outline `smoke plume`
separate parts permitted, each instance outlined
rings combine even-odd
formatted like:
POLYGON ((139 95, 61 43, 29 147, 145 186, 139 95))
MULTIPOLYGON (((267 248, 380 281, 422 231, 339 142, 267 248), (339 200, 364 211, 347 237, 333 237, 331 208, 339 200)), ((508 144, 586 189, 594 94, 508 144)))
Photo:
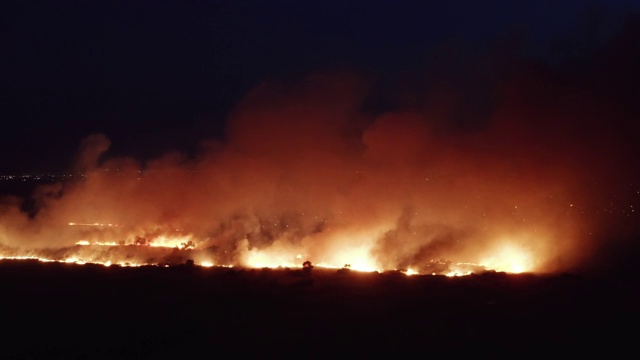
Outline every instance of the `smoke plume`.
MULTIPOLYGON (((81 141, 74 169, 85 174, 81 179, 40 187, 33 195, 39 208, 33 216, 20 211, 18 199, 6 198, 0 210, 0 244, 13 249, 69 248, 79 241, 129 243, 176 238, 193 243, 195 260, 235 265, 301 264, 305 259, 320 264, 378 269, 414 269, 429 273, 437 264, 462 263, 509 270, 518 265, 528 271, 553 272, 592 269, 613 261, 638 239, 639 182, 637 168, 638 71, 626 59, 637 55, 637 31, 632 27, 579 67, 555 67, 520 59, 507 71, 496 71, 493 80, 478 84, 485 77, 466 75, 453 82, 429 80, 428 70, 416 77, 425 83, 413 88, 398 85, 387 95, 371 79, 356 72, 314 73, 299 81, 266 81, 251 91, 229 116, 225 139, 202 139, 195 157, 175 151, 145 162, 131 157, 109 157, 109 134, 91 134, 81 141), (383 93, 388 106, 373 107, 383 93), (98 226, 72 226, 68 224, 102 224, 98 226)), ((495 63, 479 67, 478 74, 496 70, 495 63)))

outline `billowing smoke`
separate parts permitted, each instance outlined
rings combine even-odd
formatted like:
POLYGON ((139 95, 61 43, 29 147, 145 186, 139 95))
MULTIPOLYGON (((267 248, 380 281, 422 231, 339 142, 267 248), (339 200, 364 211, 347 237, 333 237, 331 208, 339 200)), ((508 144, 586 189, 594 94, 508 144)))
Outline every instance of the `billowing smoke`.
POLYGON ((241 265, 301 264, 305 259, 320 264, 378 269, 414 269, 427 273, 448 262, 478 264, 487 268, 549 272, 590 269, 612 261, 639 237, 637 227, 640 185, 637 172, 638 71, 625 58, 637 55, 636 32, 630 30, 589 60, 569 69, 521 62, 485 81, 489 67, 481 66, 475 76, 468 74, 448 83, 446 78, 430 83, 429 76, 416 77, 425 82, 410 91, 398 84, 390 95, 354 72, 317 73, 296 82, 267 81, 251 91, 229 116, 224 140, 203 139, 196 157, 173 151, 151 161, 109 156, 110 141, 107 134, 91 134, 82 141, 74 168, 85 173, 84 178, 42 187, 33 194, 39 209, 32 216, 19 210, 19 199, 8 198, 1 204, 0 243, 12 249, 70 248, 79 241, 129 244, 174 238, 192 244, 196 261, 241 265), (374 103, 386 97, 385 107, 374 103))

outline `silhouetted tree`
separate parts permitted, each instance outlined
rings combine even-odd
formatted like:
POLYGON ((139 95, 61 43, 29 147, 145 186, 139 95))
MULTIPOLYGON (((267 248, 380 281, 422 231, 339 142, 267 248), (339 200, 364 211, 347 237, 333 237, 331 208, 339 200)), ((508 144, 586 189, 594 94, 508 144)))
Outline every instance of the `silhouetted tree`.
POLYGON ((346 274, 350 272, 351 265, 350 264, 346 264, 340 269, 338 269, 337 273, 340 274, 346 274))
POLYGON ((303 271, 308 274, 312 272, 313 266, 311 262, 307 260, 308 261, 303 262, 302 267, 303 265, 303 271))

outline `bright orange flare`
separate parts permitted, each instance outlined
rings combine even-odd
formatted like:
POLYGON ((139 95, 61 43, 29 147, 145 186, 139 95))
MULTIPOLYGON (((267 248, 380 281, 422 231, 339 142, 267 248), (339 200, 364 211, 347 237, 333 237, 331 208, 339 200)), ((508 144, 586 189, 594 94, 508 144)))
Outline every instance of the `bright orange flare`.
POLYGON ((534 263, 530 254, 524 251, 523 249, 516 246, 507 244, 502 247, 491 256, 484 259, 480 262, 482 265, 488 269, 510 273, 519 273, 532 271, 534 263))
POLYGON ((319 268, 340 269, 368 272, 398 271, 407 275, 430 274, 452 276, 462 276, 485 271, 495 271, 511 273, 531 272, 535 269, 534 254, 525 250, 521 245, 522 241, 514 241, 509 238, 495 240, 496 247, 491 250, 487 249, 475 258, 481 260, 477 262, 455 262, 444 260, 416 261, 404 269, 385 268, 379 265, 380 253, 376 251, 378 243, 376 233, 384 233, 383 228, 370 231, 331 233, 327 239, 322 239, 328 244, 321 252, 309 247, 309 243, 275 240, 269 246, 253 247, 247 238, 239 242, 235 251, 230 255, 226 250, 221 258, 218 253, 208 253, 195 245, 202 241, 187 232, 176 235, 173 229, 161 235, 156 231, 149 231, 154 235, 142 237, 108 229, 114 226, 99 223, 81 224, 71 222, 69 226, 81 226, 98 227, 97 231, 82 231, 83 240, 76 241, 75 246, 58 251, 51 249, 22 254, 18 251, 12 254, 6 254, 1 258, 14 259, 37 259, 41 261, 52 261, 77 264, 92 264, 128 266, 141 266, 145 265, 164 266, 188 262, 205 267, 238 265, 250 268, 300 268, 308 261, 319 268), (127 241, 111 241, 108 236, 129 238, 127 241), (63 254, 55 257, 50 254, 63 254))

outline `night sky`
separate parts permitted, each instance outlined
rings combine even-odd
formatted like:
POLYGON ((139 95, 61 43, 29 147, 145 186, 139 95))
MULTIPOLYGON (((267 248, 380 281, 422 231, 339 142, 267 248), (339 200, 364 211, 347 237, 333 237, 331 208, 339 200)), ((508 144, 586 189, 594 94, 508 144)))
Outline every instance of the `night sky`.
MULTIPOLYGON (((571 77, 602 83, 608 81, 601 72, 603 58, 629 67, 624 70, 608 68, 624 82, 618 71, 637 71, 628 61, 608 53, 614 40, 631 46, 638 37, 637 1, 187 1, 20 1, 2 1, 0 5, 0 96, 0 117, 5 125, 0 142, 0 174, 69 170, 83 137, 101 132, 111 140, 109 156, 132 156, 145 162, 173 149, 193 157, 201 141, 214 139, 224 141, 229 113, 257 86, 271 80, 291 85, 317 73, 356 74, 367 81, 367 97, 360 103, 363 111, 374 115, 399 109, 418 108, 443 101, 442 96, 457 104, 454 116, 446 121, 470 129, 482 127, 496 107, 495 89, 511 79, 547 66, 559 82, 571 77)), ((614 96, 628 96, 631 105, 636 105, 637 89, 630 79, 623 87, 607 89, 614 96)), ((637 47, 619 50, 622 56, 638 56, 637 47)))
POLYGON ((39 186, 26 200, 6 195, 0 198, 0 244, 16 255, 37 248, 70 248, 77 244, 124 243, 163 241, 175 235, 206 251, 196 261, 259 266, 298 262, 299 257, 340 266, 347 263, 364 269, 413 267, 429 273, 429 262, 439 259, 503 270, 554 272, 611 269, 624 273, 634 269, 640 235, 640 174, 638 170, 640 123, 640 2, 634 1, 140 1, 4 1, 0 3, 0 114, 4 127, 0 141, 0 174, 56 172, 87 174, 86 179, 39 186))

